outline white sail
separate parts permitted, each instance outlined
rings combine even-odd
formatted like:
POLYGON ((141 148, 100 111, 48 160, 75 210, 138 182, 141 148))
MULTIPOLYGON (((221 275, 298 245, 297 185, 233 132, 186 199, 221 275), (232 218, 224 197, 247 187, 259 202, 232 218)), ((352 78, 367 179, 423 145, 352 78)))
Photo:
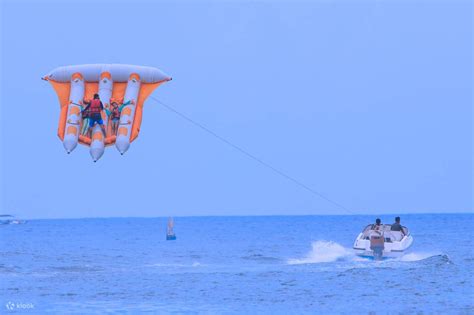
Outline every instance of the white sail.
POLYGON ((169 235, 173 235, 174 234, 173 229, 174 225, 174 221, 173 218, 170 217, 168 220, 167 230, 167 234, 169 235))

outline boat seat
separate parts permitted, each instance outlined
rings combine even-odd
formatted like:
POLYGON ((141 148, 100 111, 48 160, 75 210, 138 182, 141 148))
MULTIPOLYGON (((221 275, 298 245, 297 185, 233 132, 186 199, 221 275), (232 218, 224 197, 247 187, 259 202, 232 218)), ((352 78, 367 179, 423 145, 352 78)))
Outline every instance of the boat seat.
MULTIPOLYGON (((400 241, 403 237, 402 233, 399 231, 390 231, 389 233, 392 240, 393 241, 400 241)), ((387 236, 387 233, 386 234, 387 236)))

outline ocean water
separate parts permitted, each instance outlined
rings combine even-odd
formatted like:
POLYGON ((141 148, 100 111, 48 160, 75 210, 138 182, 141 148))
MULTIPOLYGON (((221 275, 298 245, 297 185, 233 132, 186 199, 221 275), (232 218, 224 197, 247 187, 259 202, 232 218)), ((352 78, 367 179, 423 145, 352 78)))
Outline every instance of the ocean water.
MULTIPOLYGON (((363 227, 375 220, 374 216, 280 216, 258 217, 197 217, 175 218, 177 241, 165 241, 166 218, 145 218, 54 220, 34 220, 22 225, 0 225, 0 313, 50 314, 159 313, 249 314, 258 313, 291 314, 319 313, 338 314, 474 314, 473 265, 474 214, 432 215, 402 215, 402 224, 410 228, 414 241, 411 252, 400 258, 379 262, 354 256, 351 249, 354 239, 363 227)), ((383 222, 391 223, 393 216, 381 216, 383 222)))

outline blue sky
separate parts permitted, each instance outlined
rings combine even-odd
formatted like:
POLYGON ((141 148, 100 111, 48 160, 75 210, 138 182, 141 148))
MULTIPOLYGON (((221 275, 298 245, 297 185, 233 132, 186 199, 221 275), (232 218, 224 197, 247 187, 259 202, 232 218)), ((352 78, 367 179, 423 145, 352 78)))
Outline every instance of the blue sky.
POLYGON ((155 66, 172 75, 173 81, 160 87, 154 96, 261 159, 357 213, 471 212, 473 208, 473 150, 472 3, 467 1, 196 1, 44 2, 2 1, 1 36, 1 211, 29 218, 53 218, 131 216, 345 214, 343 210, 311 194, 226 145, 151 100, 146 103, 140 136, 124 157, 110 147, 99 162, 94 165, 85 146, 67 156, 56 134, 60 107, 51 86, 39 78, 56 66, 90 63, 122 63, 155 66))

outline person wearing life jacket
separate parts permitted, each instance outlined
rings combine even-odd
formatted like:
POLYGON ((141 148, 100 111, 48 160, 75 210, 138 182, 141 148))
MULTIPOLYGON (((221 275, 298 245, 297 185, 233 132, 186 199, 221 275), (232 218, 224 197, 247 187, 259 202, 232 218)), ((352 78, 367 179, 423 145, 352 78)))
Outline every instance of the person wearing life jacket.
POLYGON ((105 110, 108 116, 109 116, 109 120, 111 124, 112 132, 112 134, 116 134, 118 129, 120 118, 121 113, 124 107, 130 104, 134 104, 133 100, 127 102, 120 105, 119 106, 119 101, 113 99, 109 108, 106 106, 105 110))
POLYGON ((383 224, 382 226, 381 221, 378 217, 376 220, 376 223, 372 225, 371 230, 375 231, 375 233, 381 236, 383 235, 383 224))
POLYGON ((82 122, 81 131, 81 135, 85 136, 87 133, 89 129, 90 121, 90 114, 89 110, 86 110, 82 109, 82 122))
POLYGON ((92 129, 97 122, 100 126, 104 135, 105 138, 106 136, 106 131, 105 126, 102 119, 102 115, 101 114, 104 109, 104 107, 100 99, 99 94, 96 93, 91 101, 87 102, 88 101, 84 100, 84 104, 88 105, 82 110, 84 111, 89 110, 90 115, 89 119, 90 119, 89 129, 88 133, 90 138, 92 129))

